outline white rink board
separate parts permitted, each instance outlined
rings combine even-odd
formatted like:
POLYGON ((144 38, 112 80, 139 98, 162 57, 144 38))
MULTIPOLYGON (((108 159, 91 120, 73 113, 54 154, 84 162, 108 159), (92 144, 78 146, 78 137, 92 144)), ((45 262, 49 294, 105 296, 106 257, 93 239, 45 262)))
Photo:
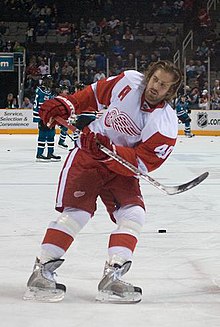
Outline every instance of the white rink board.
POLYGON ((35 124, 37 123, 33 123, 33 110, 29 109, 0 109, 0 129, 4 130, 9 129, 35 129, 37 125, 35 124))
MULTIPOLYGON (((212 131, 220 134, 220 110, 192 110, 190 116, 191 120, 191 129, 199 134, 200 133, 205 133, 210 132, 210 135, 212 131)), ((183 131, 184 129, 184 124, 180 123, 179 124, 179 131, 183 131)))
MULTIPOLYGON (((24 133, 29 134, 37 133, 37 124, 32 122, 33 118, 33 111, 30 109, 0 109, 0 134, 13 134, 15 133, 20 134, 24 133)), ((192 131, 199 135, 220 135, 220 110, 192 110, 190 117, 192 119, 191 126, 192 131)), ((182 134, 184 130, 184 125, 179 121, 179 130, 182 134)))

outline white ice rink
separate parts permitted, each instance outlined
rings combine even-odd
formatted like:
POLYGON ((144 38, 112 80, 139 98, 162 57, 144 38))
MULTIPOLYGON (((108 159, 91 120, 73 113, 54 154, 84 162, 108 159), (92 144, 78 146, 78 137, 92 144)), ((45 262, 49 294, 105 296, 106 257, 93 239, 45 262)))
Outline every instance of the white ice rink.
POLYGON ((108 234, 115 228, 100 202, 95 216, 80 234, 65 257, 66 261, 58 271, 58 281, 67 284, 67 293, 63 302, 50 304, 23 301, 22 296, 34 263, 35 256, 39 254, 40 244, 48 223, 58 215, 54 209, 57 181, 66 153, 60 148, 55 152, 63 156, 62 163, 35 163, 36 135, 0 135, 0 166, 1 170, 0 189, 1 218, 0 225, 0 327, 129 327, 220 327, 220 137, 195 137, 191 139, 179 137, 174 152, 163 166, 151 175, 163 184, 172 185, 188 181, 205 171, 210 171, 210 176, 202 184, 183 194, 171 196, 165 195, 146 182, 142 182, 142 189, 148 210, 146 223, 138 244, 131 269, 126 276, 126 280, 143 288, 143 300, 139 304, 133 305, 103 304, 95 302, 97 285, 101 277, 107 253, 108 234), (158 229, 167 229, 167 234, 158 233, 158 229))

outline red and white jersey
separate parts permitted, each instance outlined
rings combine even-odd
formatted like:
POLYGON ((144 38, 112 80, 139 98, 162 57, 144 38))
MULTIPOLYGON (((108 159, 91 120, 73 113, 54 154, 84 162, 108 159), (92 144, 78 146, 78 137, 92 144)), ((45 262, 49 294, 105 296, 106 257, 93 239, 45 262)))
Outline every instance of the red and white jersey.
MULTIPOLYGON (((116 145, 116 150, 118 154, 144 172, 148 172, 153 170, 160 166, 172 151, 176 141, 178 130, 178 123, 175 110, 166 102, 160 103, 157 107, 153 108, 148 105, 144 98, 144 92, 146 83, 144 75, 134 70, 130 70, 124 72, 117 76, 101 80, 74 94, 70 97, 76 109, 76 114, 80 114, 84 111, 92 110, 99 111, 106 107, 108 108, 101 117, 90 124, 89 128, 96 133, 100 133, 109 137, 112 142, 116 145)), ((106 164, 111 170, 124 175, 131 175, 126 168, 122 166, 114 160, 109 160, 106 164)))

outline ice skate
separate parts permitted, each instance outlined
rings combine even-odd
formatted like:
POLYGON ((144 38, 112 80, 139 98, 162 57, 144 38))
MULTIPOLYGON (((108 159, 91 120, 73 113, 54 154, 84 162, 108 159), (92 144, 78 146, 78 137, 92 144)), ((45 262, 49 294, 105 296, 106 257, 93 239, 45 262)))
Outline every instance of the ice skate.
POLYGON ((52 161, 55 162, 61 161, 61 156, 57 156, 53 154, 48 154, 47 158, 52 161))
POLYGON ((111 265, 107 261, 104 269, 104 274, 102 279, 98 285, 98 294, 96 300, 101 302, 108 303, 137 303, 141 301, 142 291, 140 287, 133 286, 133 285, 120 280, 120 277, 124 275, 130 268, 131 264, 131 261, 127 261, 122 265, 115 264, 111 265))
POLYGON ((64 259, 52 260, 42 264, 37 257, 34 267, 33 272, 30 277, 27 283, 27 289, 23 297, 24 300, 32 300, 42 302, 57 302, 61 301, 64 297, 66 290, 65 285, 56 283, 54 276, 57 273, 53 272, 63 263, 64 259))
POLYGON ((63 141, 59 141, 58 144, 59 147, 65 150, 68 150, 68 145, 63 141))
POLYGON ((47 157, 43 155, 37 155, 36 157, 36 161, 39 162, 50 162, 50 158, 47 157))
POLYGON ((195 136, 196 135, 190 132, 185 132, 185 136, 188 138, 191 138, 195 136))

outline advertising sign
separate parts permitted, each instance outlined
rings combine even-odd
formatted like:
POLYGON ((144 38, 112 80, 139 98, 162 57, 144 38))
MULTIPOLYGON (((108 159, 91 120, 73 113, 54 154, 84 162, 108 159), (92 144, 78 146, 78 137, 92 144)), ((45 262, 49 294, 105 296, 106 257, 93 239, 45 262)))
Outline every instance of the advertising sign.
POLYGON ((0 72, 13 72, 14 70, 14 54, 12 53, 0 53, 0 72))

